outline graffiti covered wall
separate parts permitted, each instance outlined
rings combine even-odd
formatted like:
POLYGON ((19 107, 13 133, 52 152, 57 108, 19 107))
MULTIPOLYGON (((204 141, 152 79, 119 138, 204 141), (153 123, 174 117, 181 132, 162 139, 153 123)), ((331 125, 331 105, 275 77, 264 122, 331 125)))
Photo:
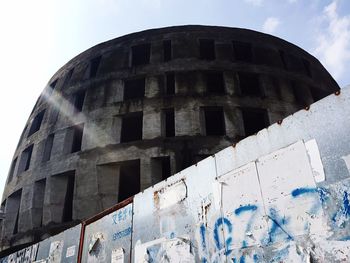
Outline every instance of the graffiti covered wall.
MULTIPOLYGON (((81 262, 233 262, 237 263, 262 262, 350 262, 350 137, 347 133, 350 129, 350 89, 346 89, 339 95, 332 95, 312 105, 309 110, 300 111, 284 120, 281 124, 275 124, 240 142, 236 146, 229 147, 136 195, 132 202, 109 213, 92 222, 82 224, 84 236, 80 236, 80 225, 73 234, 63 234, 58 238, 43 241, 28 250, 28 259, 33 258, 40 262, 76 262, 80 237, 81 262)), ((4 258, 2 262, 30 262, 24 260, 26 252, 23 250, 4 258), (13 257, 24 258, 21 260, 13 261, 13 257)))

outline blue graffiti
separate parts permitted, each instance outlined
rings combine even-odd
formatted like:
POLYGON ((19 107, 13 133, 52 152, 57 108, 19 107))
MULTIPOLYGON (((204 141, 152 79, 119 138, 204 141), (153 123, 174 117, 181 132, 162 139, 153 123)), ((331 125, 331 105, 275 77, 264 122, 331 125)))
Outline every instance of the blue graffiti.
POLYGON ((236 263, 245 263, 245 257, 243 256, 241 256, 239 260, 239 261, 235 258, 233 258, 233 262, 236 263))
POLYGON ((289 218, 284 217, 286 216, 280 217, 277 212, 274 208, 270 208, 270 213, 268 216, 271 220, 272 221, 272 225, 268 235, 269 236, 268 243, 272 243, 276 241, 276 237, 281 233, 283 233, 286 237, 287 235, 287 240, 293 240, 293 237, 286 231, 285 227, 289 222, 289 218))
POLYGON ((348 193, 347 191, 344 191, 343 195, 342 206, 338 212, 333 215, 332 220, 334 224, 335 225, 336 225, 340 228, 344 228, 348 219, 349 217, 350 219, 350 204, 349 200, 348 193))
MULTIPOLYGON (((313 214, 317 214, 317 213, 321 207, 321 202, 317 202, 320 197, 320 190, 316 188, 312 188, 306 187, 304 188, 298 188, 292 191, 291 193, 294 198, 296 198, 302 195, 310 195, 318 198, 316 202, 315 201, 309 212, 313 214), (315 195, 316 194, 318 195, 315 195)), ((308 228, 308 224, 306 222, 304 228, 306 229, 308 228)))
POLYGON ((317 193, 317 189, 315 188, 310 188, 304 187, 306 188, 298 188, 292 191, 292 193, 291 193, 293 197, 296 197, 300 195, 311 193, 317 193))
MULTIPOLYGON (((237 247, 237 240, 233 240, 233 236, 234 226, 230 219, 225 217, 220 217, 216 219, 213 228, 209 227, 213 232, 213 241, 215 246, 214 253, 209 250, 209 242, 206 225, 202 224, 199 227, 200 244, 202 253, 201 260, 202 263, 213 262, 217 262, 217 255, 230 256, 231 260, 236 263, 255 262, 259 262, 264 261, 256 254, 248 255, 242 254, 238 255, 234 255, 232 248, 237 247), (214 258, 209 258, 211 253, 214 258)), ((279 241, 282 239, 287 241, 295 239, 290 231, 291 218, 295 218, 290 215, 280 214, 277 208, 268 208, 267 216, 270 220, 268 233, 258 239, 262 245, 269 245, 279 241)), ((323 204, 328 206, 327 202, 334 198, 329 189, 322 188, 303 187, 297 188, 290 192, 291 199, 297 201, 306 198, 311 199, 307 203, 311 208, 305 208, 305 202, 303 202, 304 206, 304 211, 310 214, 319 212, 323 204)), ((340 201, 341 206, 331 218, 336 226, 344 228, 350 220, 350 198, 349 191, 342 191, 342 195, 340 201)), ((247 204, 234 209, 230 215, 238 218, 244 216, 244 226, 239 225, 246 228, 246 233, 252 229, 253 223, 259 209, 258 205, 247 204)), ((275 255, 271 262, 280 262, 288 253, 289 248, 287 245, 275 255)), ((248 240, 242 240, 241 249, 245 248, 249 245, 248 240)), ((350 240, 349 236, 338 238, 341 241, 350 240)), ((310 225, 307 221, 304 225, 310 225)))
POLYGON ((347 191, 344 191, 343 200, 343 214, 347 216, 348 217, 350 217, 350 206, 349 202, 348 193, 347 191))
POLYGON ((243 212, 248 211, 253 211, 257 210, 257 206, 255 205, 244 205, 246 206, 241 206, 235 210, 235 214, 238 215, 239 215, 243 212))
POLYGON ((204 225, 205 224, 201 224, 200 229, 201 242, 202 248, 205 252, 206 250, 206 242, 205 235, 206 229, 204 225))
POLYGON ((317 189, 319 196, 320 200, 322 203, 323 205, 329 198, 330 192, 324 188, 320 187, 318 188, 317 189))
POLYGON ((225 248, 225 255, 227 255, 231 253, 231 250, 227 249, 231 247, 232 239, 231 237, 228 237, 223 244, 222 242, 221 244, 220 239, 219 230, 222 225, 222 227, 226 226, 228 231, 229 236, 232 232, 233 227, 232 224, 229 219, 228 219, 224 217, 220 217, 216 222, 214 228, 213 234, 215 242, 215 244, 218 249, 219 250, 223 250, 221 249, 225 248))
MULTIPOLYGON (((255 205, 244 205, 246 206, 241 206, 235 210, 235 215, 238 216, 242 214, 244 212, 254 212, 259 208, 255 205)), ((255 214, 256 213, 252 214, 246 225, 246 229, 245 230, 246 232, 250 231, 253 220, 255 214)), ((247 247, 247 241, 245 240, 243 240, 242 244, 242 248, 243 248, 247 247)))

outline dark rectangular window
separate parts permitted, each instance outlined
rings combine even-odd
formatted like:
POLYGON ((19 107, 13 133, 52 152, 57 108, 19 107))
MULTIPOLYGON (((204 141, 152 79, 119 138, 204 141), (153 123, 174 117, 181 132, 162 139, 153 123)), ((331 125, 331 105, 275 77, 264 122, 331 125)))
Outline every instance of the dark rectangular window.
POLYGON ((58 80, 57 78, 56 80, 55 80, 49 85, 52 91, 53 90, 54 90, 57 84, 58 80))
MULTIPOLYGON (((50 97, 56 86, 58 81, 58 79, 56 79, 51 83, 49 84, 49 88, 45 90, 46 94, 47 95, 43 97, 47 100, 48 100, 49 96, 50 97)), ((36 107, 38 103, 40 98, 39 98, 32 112, 33 112, 36 107)))
POLYGON ((163 111, 163 121, 164 119, 163 133, 165 137, 174 137, 175 135, 175 122, 174 113, 174 109, 166 109, 164 110, 163 111))
POLYGON ((194 164, 195 164, 194 158, 194 154, 193 150, 189 147, 188 143, 185 143, 182 148, 179 155, 178 153, 176 156, 176 164, 177 162, 176 168, 176 172, 179 172, 194 164))
POLYGON ((310 68, 310 62, 308 60, 304 59, 302 59, 302 62, 304 66, 305 70, 305 74, 309 77, 310 77, 311 79, 312 75, 310 68))
POLYGON ((124 100, 140 98, 143 98, 145 94, 145 78, 140 78, 136 79, 124 80, 124 100))
POLYGON ((45 193, 46 181, 46 179, 42 179, 40 180, 35 182, 34 187, 33 206, 35 210, 33 214, 33 223, 34 227, 41 227, 43 223, 43 210, 45 193))
POLYGON ((200 41, 199 39, 200 47, 200 58, 206 60, 215 60, 215 44, 214 40, 208 39, 201 39, 200 41))
POLYGON ((72 142, 71 153, 77 152, 81 150, 82 141, 84 126, 84 124, 79 124, 81 125, 77 125, 73 127, 72 126, 73 132, 72 142))
POLYGON ((207 91, 209 93, 221 93, 219 94, 225 93, 224 81, 223 74, 222 72, 206 72, 205 75, 207 91))
POLYGON ((29 169, 32 155, 33 148, 33 144, 29 146, 22 152, 17 174, 19 174, 29 169))
POLYGON ((45 142, 44 152, 43 153, 43 157, 42 161, 45 162, 49 161, 51 157, 52 148, 54 139, 54 134, 50 134, 47 138, 45 142))
POLYGON ((28 137, 29 137, 40 129, 41 125, 45 112, 45 110, 42 110, 41 112, 36 115, 31 124, 30 130, 29 130, 27 138, 28 137))
POLYGON ((5 210, 6 206, 6 200, 7 199, 3 200, 2 204, 1 202, 0 212, 3 213, 1 217, 1 219, 4 219, 5 210))
POLYGON ((252 62, 253 60, 252 50, 252 46, 250 43, 237 41, 233 41, 233 48, 235 60, 240 61, 248 62, 252 62))
POLYGON ((164 61, 167 62, 165 61, 170 61, 172 58, 172 49, 171 40, 167 40, 163 41, 163 51, 164 61))
POLYGON ((166 87, 165 94, 167 95, 171 95, 175 94, 175 74, 173 73, 167 73, 166 76, 166 87))
POLYGON ((68 222, 72 221, 73 217, 73 205, 74 191, 75 177, 75 173, 74 171, 72 172, 65 173, 66 187, 65 199, 64 204, 62 218, 62 222, 68 222))
POLYGON ((15 169, 17 162, 17 157, 12 161, 11 165, 8 178, 8 183, 10 183, 12 181, 15 169))
POLYGON ((142 44, 140 45, 134 46, 131 48, 132 54, 132 66, 135 66, 149 64, 150 60, 150 49, 151 45, 149 44, 142 44))
POLYGON ((21 202, 22 192, 22 188, 14 193, 13 193, 9 196, 6 202, 6 209, 5 213, 6 215, 5 222, 8 228, 3 229, 10 234, 17 234, 18 232, 18 225, 19 217, 21 202))
POLYGON ((151 164, 152 180, 152 184, 155 184, 161 181, 166 179, 171 176, 171 166, 170 157, 168 156, 162 156, 164 157, 159 157, 151 158, 151 164))
POLYGON ((127 142, 139 140, 142 140, 143 117, 143 116, 142 112, 138 112, 136 113, 132 113, 125 116, 123 116, 122 120, 121 133, 121 137, 120 141, 123 142, 127 142))
POLYGON ((241 108, 242 114, 244 127, 245 131, 245 135, 248 136, 252 135, 265 128, 269 125, 269 122, 267 112, 265 109, 261 109, 243 108, 242 110, 241 108))
POLYGON ((89 77, 92 78, 96 77, 100 63, 101 59, 101 56, 99 56, 97 57, 92 59, 90 63, 90 66, 89 77))
POLYGON ((263 94, 260 86, 259 75, 254 73, 244 73, 240 72, 239 74, 238 72, 240 86, 240 90, 242 95, 255 96, 263 96, 263 94))
POLYGON ((86 91, 84 90, 83 90, 76 92, 74 95, 74 102, 73 104, 74 108, 74 112, 76 113, 81 112, 84 104, 85 97, 86 91))
POLYGON ((222 107, 206 107, 205 106, 204 111, 205 131, 207 136, 214 136, 225 135, 225 126, 224 113, 222 107))
POLYGON ((71 68, 68 73, 67 73, 64 81, 64 85, 63 85, 64 87, 68 86, 72 77, 74 70, 74 68, 71 68))
POLYGON ((124 200, 140 192, 140 160, 135 160, 133 161, 123 162, 120 167, 119 187, 118 196, 118 200, 119 202, 124 200))
POLYGON ((305 91, 302 87, 298 86, 296 82, 295 81, 291 81, 291 84, 293 93, 295 100, 295 101, 299 106, 304 107, 308 105, 307 96, 307 95, 305 91))
POLYGON ((161 162, 162 168, 161 167, 162 175, 162 180, 164 180, 171 176, 171 172, 170 157, 168 156, 164 157, 159 157, 161 162))

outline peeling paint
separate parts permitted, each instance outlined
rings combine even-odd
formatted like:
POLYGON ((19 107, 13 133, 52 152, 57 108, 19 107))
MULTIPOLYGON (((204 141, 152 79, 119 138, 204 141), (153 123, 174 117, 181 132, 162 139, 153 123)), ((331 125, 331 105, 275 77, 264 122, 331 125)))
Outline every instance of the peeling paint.
POLYGON ((326 179, 325 176, 324 170, 319 151, 317 143, 315 139, 313 139, 306 142, 305 141, 305 146, 308 154, 314 178, 317 183, 322 182, 326 179))
POLYGON ((342 158, 346 164, 347 167, 350 173, 350 154, 348 155, 342 157, 342 158))
POLYGON ((157 208, 157 205, 159 209, 164 209, 169 207, 187 198, 187 189, 186 185, 184 181, 179 182, 162 189, 158 191, 154 194, 156 202, 155 203, 157 208))

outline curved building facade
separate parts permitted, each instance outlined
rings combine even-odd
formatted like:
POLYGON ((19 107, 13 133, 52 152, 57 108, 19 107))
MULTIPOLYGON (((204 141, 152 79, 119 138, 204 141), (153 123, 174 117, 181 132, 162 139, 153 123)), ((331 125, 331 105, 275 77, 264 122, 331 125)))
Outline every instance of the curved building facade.
POLYGON ((214 153, 250 135, 323 97, 339 89, 338 85, 317 59, 296 46, 273 36, 249 30, 206 26, 180 26, 143 31, 117 38, 95 46, 73 58, 54 75, 38 100, 28 120, 14 155, 2 201, 5 217, 2 221, 2 248, 39 240, 50 234, 68 227, 123 200, 214 153))

